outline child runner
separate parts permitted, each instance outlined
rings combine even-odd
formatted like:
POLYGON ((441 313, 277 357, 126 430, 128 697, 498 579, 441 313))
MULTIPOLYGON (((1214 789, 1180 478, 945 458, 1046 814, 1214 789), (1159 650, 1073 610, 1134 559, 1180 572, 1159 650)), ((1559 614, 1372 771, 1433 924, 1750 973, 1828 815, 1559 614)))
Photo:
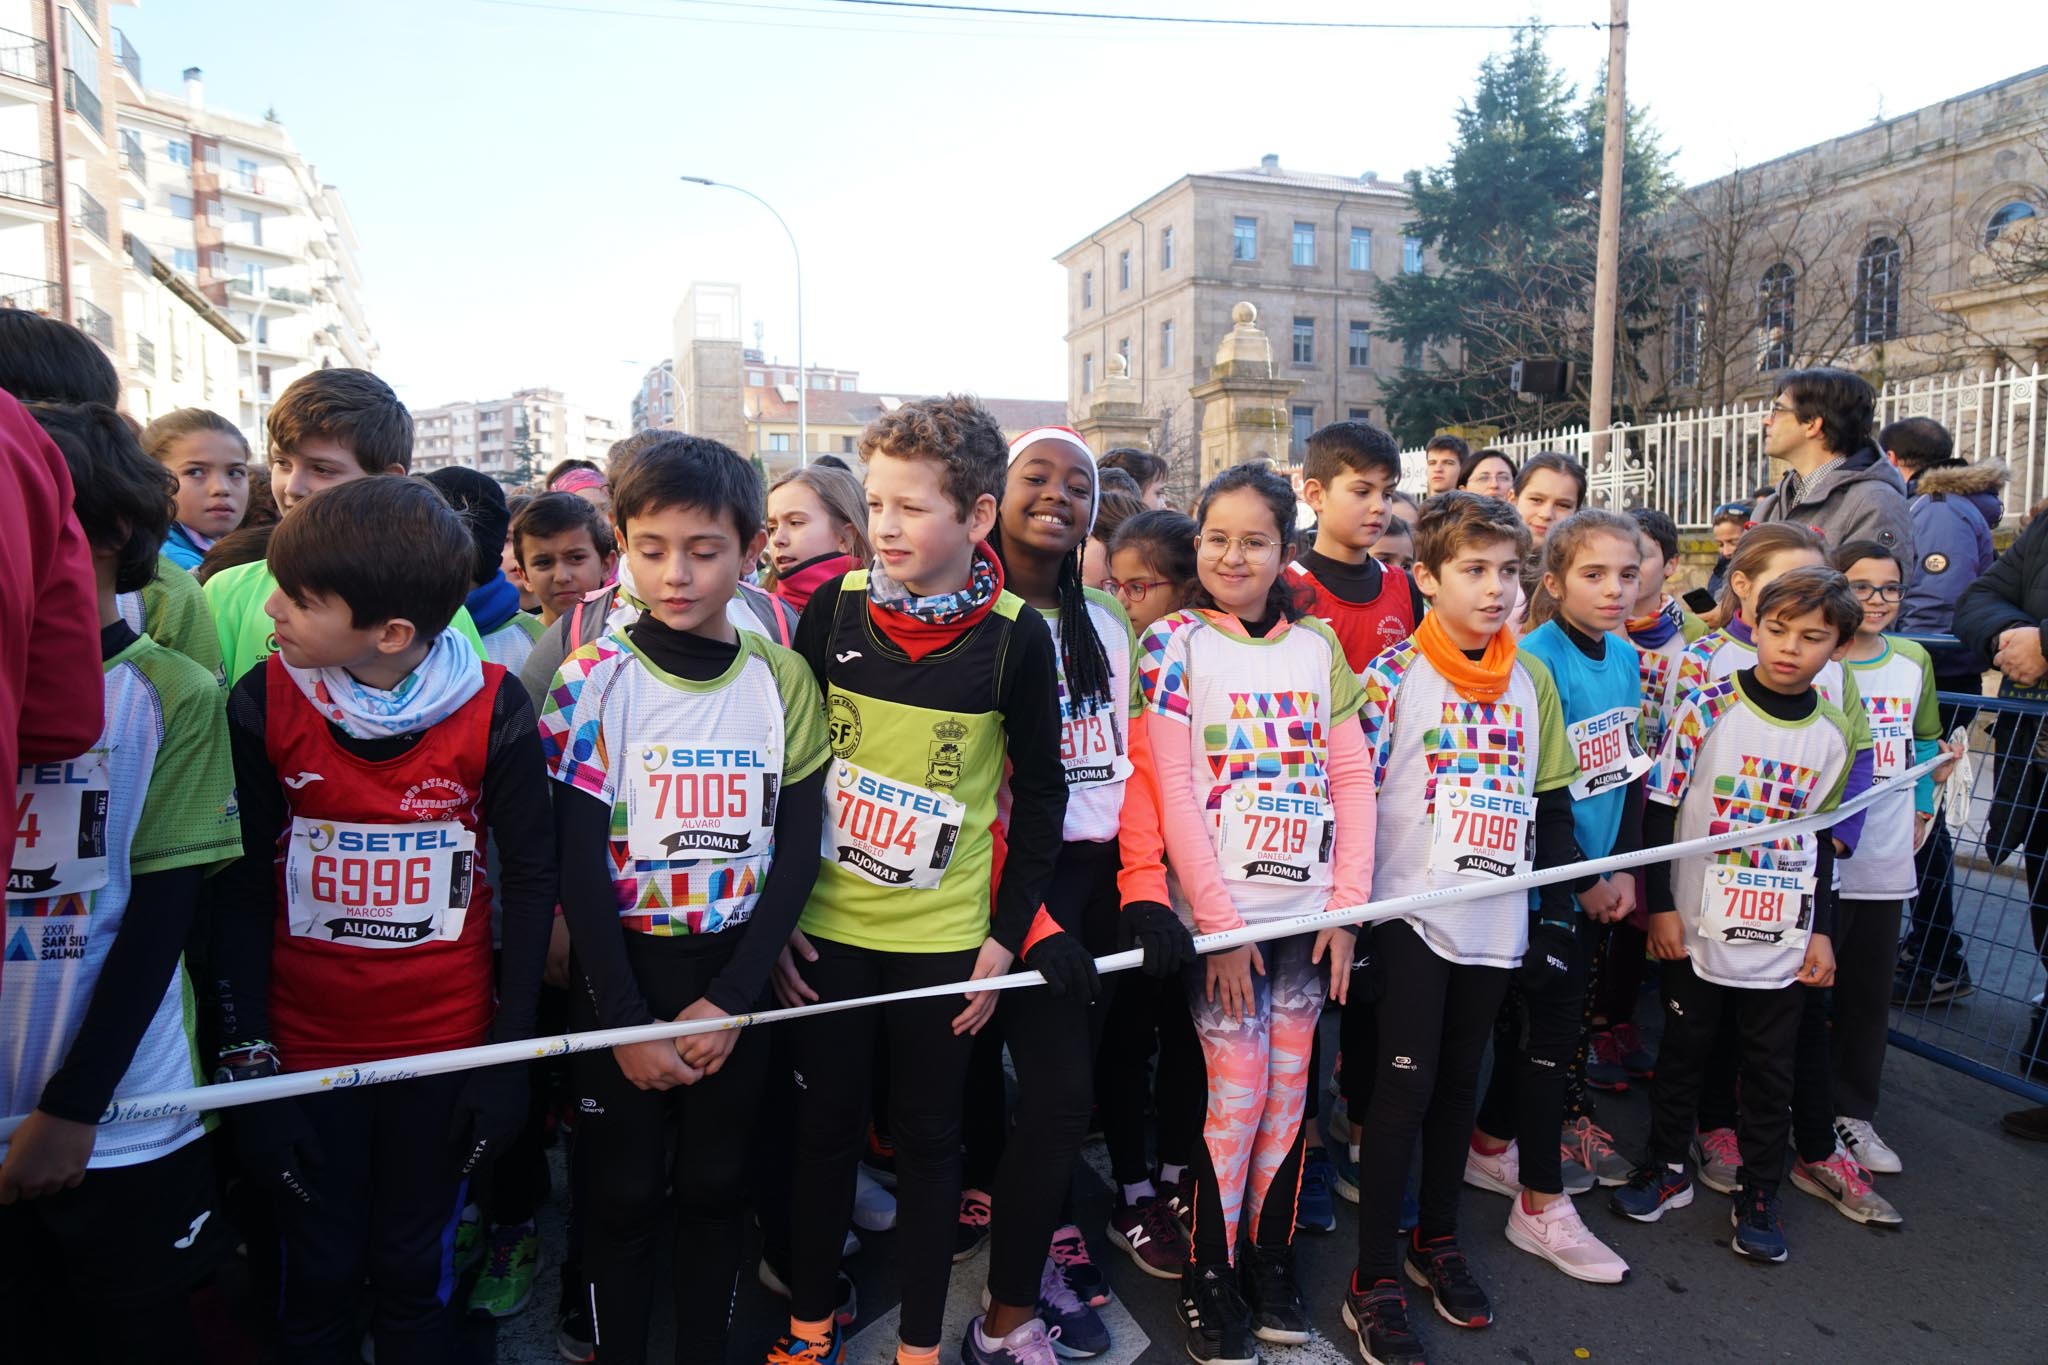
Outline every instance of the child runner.
MULTIPOLYGON (((1578 776, 1550 671, 1533 656, 1518 655, 1507 621, 1528 546, 1528 531, 1506 502, 1455 491, 1433 498, 1418 527, 1416 577, 1432 607, 1413 636, 1367 670, 1364 727, 1380 787, 1373 899, 1382 900, 1438 887, 1484 887, 1501 878, 1574 859, 1570 785, 1578 776)), ((1440 1317, 1474 1329, 1492 1322, 1491 1308, 1457 1244, 1457 1203, 1472 1125, 1478 1070, 1510 975, 1527 953, 1531 916, 1527 893, 1518 889, 1462 900, 1375 926, 1373 956, 1381 984, 1370 1100, 1362 1125, 1358 1256, 1343 1311, 1368 1361, 1414 1365, 1424 1354, 1410 1318, 1393 1241, 1408 1164, 1419 1133, 1422 1139, 1421 1218, 1406 1247, 1406 1274, 1429 1289, 1440 1317)), ((1542 913, 1553 919, 1571 915, 1571 889, 1558 883, 1540 893, 1542 913)))
MULTIPOLYGON (((559 670, 541 725, 557 782, 556 828, 576 969, 590 989, 572 996, 571 1029, 627 1027, 662 1019, 717 1019, 761 1008, 772 963, 794 927, 817 868, 827 745, 813 677, 794 654, 733 626, 722 607, 762 546, 760 483, 746 462, 719 443, 686 436, 639 460, 612 494, 634 576, 650 593, 648 610, 622 631, 580 647, 559 670)), ((598 1351, 606 1362, 646 1360, 658 1232, 667 1197, 676 1202, 673 1285, 678 1359, 722 1360, 742 1246, 748 1138, 768 1060, 768 1039, 734 1030, 577 1056, 578 1154, 588 1174, 586 1268, 598 1351)))
MULTIPOLYGON (((799 981, 826 1001, 997 975, 1011 968, 1046 892, 1059 851, 1067 801, 1053 637, 1042 618, 1004 588, 1003 567, 985 545, 1004 489, 1008 447, 994 418, 974 399, 952 396, 908 402, 871 424, 861 439, 874 565, 819 587, 803 615, 796 646, 822 683, 831 748, 824 862, 791 948, 799 981), (1012 803, 1006 859, 991 900, 994 810, 1007 756, 1012 803)), ((973 1038, 998 1004, 993 992, 889 1004, 879 1010, 897 1065, 889 1087, 897 1174, 897 1262, 902 1288, 899 1363, 933 1365, 938 1354, 958 1209, 961 1094, 973 1038)), ((803 1093, 796 1118, 789 1328, 767 1354, 771 1365, 828 1365, 840 1356, 836 1279, 865 1130, 875 1032, 831 1018, 797 1024, 794 1039, 803 1093)), ((1045 1327, 1034 1315, 1002 1342, 1000 1352, 1047 1360, 1045 1327)))
POLYGON ((503 572, 501 562, 510 516, 503 487, 497 480, 469 468, 445 468, 423 475, 462 517, 477 545, 473 582, 464 604, 483 644, 483 657, 518 674, 543 628, 539 619, 521 610, 519 590, 503 572))
POLYGON ((1554 452, 1541 452, 1530 457, 1515 476, 1513 504, 1530 532, 1534 550, 1540 553, 1545 545, 1550 527, 1572 515, 1584 504, 1587 488, 1587 476, 1583 466, 1568 456, 1554 452))
MULTIPOLYGON (((1693 1199, 1692 1171, 1685 1158, 1709 1056, 1721 1044, 1723 1016, 1736 1015, 1740 1056, 1740 1167, 1731 1212, 1736 1253, 1778 1263, 1789 1256, 1779 1212, 1778 1188, 1785 1161, 1803 988, 1823 988, 1834 980, 1834 841, 1821 829, 1710 855, 1690 855, 1648 868, 1651 952, 1663 963, 1665 1018, 1645 1161, 1610 1199, 1616 1213, 1651 1222, 1693 1199)), ((1798 568, 1780 576, 1753 602, 1757 661, 1705 686, 1680 703, 1648 781, 1645 845, 1657 847, 1833 810, 1845 791, 1858 740, 1851 723, 1812 686, 1823 666, 1853 640, 1863 612, 1842 576, 1825 568, 1798 568)))
POLYGON ((847 470, 813 464, 785 476, 769 489, 766 507, 767 550, 773 569, 773 592, 800 614, 818 585, 866 563, 871 553, 865 534, 866 508, 860 481, 847 470))
POLYGON ((161 553, 187 572, 194 570, 215 541, 238 528, 248 505, 250 449, 239 429, 227 418, 204 408, 181 408, 154 419, 142 433, 143 451, 169 469, 177 481, 175 517, 161 553))
POLYGON ((1068 1212, 1072 1171, 1093 1102, 1093 1062, 1108 1001, 1091 959, 1120 947, 1117 833, 1129 774, 1130 672, 1134 642, 1127 619, 1112 597, 1082 584, 1080 550, 1092 531, 1098 496, 1096 460, 1084 441, 1067 427, 1043 427, 1026 432, 1010 445, 1006 486, 990 539, 1011 589, 1040 614, 1059 639, 1060 755, 1068 788, 1062 842, 1041 910, 1025 942, 1023 961, 1046 973, 1049 989, 1004 993, 991 1026, 977 1038, 969 1084, 968 1161, 985 1165, 996 1154, 986 1314, 968 1326, 960 1354, 971 1365, 1008 1359, 1005 1341, 1037 1313, 1062 1354, 1087 1357, 1108 1349, 1109 1336, 1094 1308, 1109 1292, 1068 1212), (1004 1134, 1002 1049, 1007 1045, 1018 1083, 1014 1132, 1004 1134))
POLYGON ((508 530, 498 563, 508 579, 519 590, 520 610, 535 614, 539 613, 539 603, 518 562, 514 540, 510 528, 511 521, 516 521, 521 511, 535 499, 535 495, 525 492, 512 492, 507 495, 508 530))
POLYGON ((1117 531, 1124 522, 1150 509, 1138 494, 1108 487, 1106 482, 1099 496, 1095 523, 1083 548, 1082 583, 1087 587, 1108 593, 1110 547, 1117 531))
POLYGON ((1414 529, 1412 524, 1398 515, 1390 518, 1380 538, 1371 549, 1372 556, 1385 566, 1406 572, 1411 570, 1414 562, 1414 529))
MULTIPOLYGON (((1143 971, 1124 975, 1113 994, 1097 1065, 1096 1094, 1117 1191, 1106 1233, 1148 1276, 1178 1280, 1186 1266, 1192 1201, 1186 1197, 1187 1175, 1206 1104, 1204 1070, 1181 975, 1193 950, 1186 927, 1168 907, 1154 768, 1136 759, 1126 790, 1119 840, 1122 855, 1118 886, 1126 923, 1147 951, 1143 971), (1157 1173, 1148 1156, 1145 1117, 1148 1094, 1156 1117, 1157 1173), (1156 1073, 1151 1066, 1156 1035, 1158 1055, 1156 1073)), ((1196 586, 1195 522, 1171 509, 1150 509, 1125 520, 1111 543, 1109 580, 1139 639, 1161 618, 1183 609, 1196 586)), ((1133 754, 1145 749, 1142 724, 1129 730, 1133 754)))
MULTIPOLYGON (((1386 566, 1371 554, 1389 519, 1388 498, 1401 475, 1399 445, 1387 432, 1365 421, 1342 421, 1318 429, 1308 439, 1301 496, 1316 513, 1316 541, 1286 571, 1301 611, 1322 620, 1338 638, 1354 673, 1362 674, 1372 659, 1409 637, 1423 616, 1424 600, 1407 571, 1386 566)), ((1335 1229, 1334 1190, 1356 1190, 1356 1156, 1347 1150, 1334 1165, 1326 1151, 1321 1119, 1322 1042, 1317 1030, 1304 1127, 1305 1154, 1299 1208, 1303 1227, 1325 1232, 1335 1229)), ((1369 1059, 1375 1051, 1372 1005, 1365 1003, 1342 1012, 1338 1054, 1369 1059)), ((1369 1066, 1360 1065, 1342 1085, 1346 1106, 1362 1112, 1369 1066)))
MULTIPOLYGON (((280 649, 235 685, 227 708, 245 855, 218 905, 215 955, 224 1073, 232 1079, 326 1068, 531 1036, 557 889, 540 736, 518 681, 446 630, 468 589, 477 548, 461 520, 428 484, 403 478, 357 478, 304 497, 278 526, 269 559, 278 583, 265 607, 280 649), (492 906, 502 898, 502 952, 493 1001, 492 906), (504 873, 496 886, 484 872, 492 844, 504 873)), ((466 1179, 489 1165, 527 1115, 526 1072, 516 1064, 241 1106, 231 1120, 243 1166, 276 1207, 285 1253, 279 1336, 288 1359, 350 1356, 365 1279, 372 1289, 371 1334, 383 1365, 449 1360, 455 1352, 451 1254, 466 1179)))
MULTIPOLYGON (((1613 1149, 1610 1136, 1585 1115, 1566 1123, 1567 1073, 1583 1042, 1584 1000, 1591 937, 1608 923, 1626 917, 1633 907, 1633 885, 1627 878, 1599 877, 1574 886, 1577 905, 1543 896, 1530 923, 1529 943, 1495 1027, 1495 1063, 1466 1159, 1465 1182, 1510 1196, 1507 1240, 1576 1279, 1617 1284, 1628 1276, 1628 1265, 1585 1227, 1567 1190, 1625 1183, 1631 1167, 1613 1149), (1561 1147, 1550 1135, 1562 1125, 1561 1147)), ((1579 776, 1569 788, 1576 846, 1584 859, 1635 850, 1640 840, 1639 820, 1629 829, 1632 787, 1651 765, 1637 734, 1642 700, 1635 651, 1619 632, 1635 602, 1640 555, 1635 523, 1615 513, 1589 508, 1552 525, 1545 548, 1545 571, 1530 609, 1534 627, 1521 639, 1521 654, 1542 661, 1554 682, 1579 776)))
MULTIPOLYGON (((1199 932, 1217 932, 1361 905, 1371 878, 1373 791, 1362 735, 1352 722, 1360 700, 1356 676, 1334 633, 1317 618, 1301 616, 1284 569, 1293 540, 1294 494, 1289 484, 1261 464, 1227 469, 1204 489, 1198 505, 1198 586, 1190 607, 1154 624, 1143 639, 1140 669, 1148 758, 1156 772, 1160 822, 1177 906, 1199 932)), ((1343 1002, 1353 961, 1354 927, 1344 926, 1211 954, 1185 974, 1208 1077, 1208 1107, 1196 1164, 1194 1248, 1181 1284, 1189 1356, 1202 1365, 1253 1360, 1252 1336, 1274 1343, 1305 1343, 1313 1334, 1296 1279, 1292 1247, 1302 1155, 1298 1134, 1310 1084, 1311 1038, 1325 996, 1343 1002), (1238 1255, 1241 1227, 1250 1233, 1250 1255, 1238 1255)))
MULTIPOLYGON (((376 476, 405 476, 412 460, 413 424, 409 413, 388 385, 365 369, 318 369, 292 382, 266 417, 273 489, 285 514, 321 489, 376 476)), ((278 649, 268 608, 277 583, 267 563, 259 561, 219 572, 208 579, 204 594, 217 631, 224 679, 231 686, 278 649)), ((481 655, 482 646, 466 611, 459 605, 450 627, 481 655)), ((375 537, 384 533, 368 526, 357 534, 375 537)))
POLYGON ((617 543, 610 521, 591 503, 574 495, 549 493, 529 499, 512 519, 509 532, 513 554, 523 577, 536 598, 539 620, 544 630, 588 596, 613 580, 618 561, 617 543))
POLYGON ((69 466, 76 522, 92 550, 103 655, 104 729, 90 748, 68 760, 21 765, 11 824, 16 840, 6 888, 6 985, 0 1003, 0 1105, 28 1119, 0 1145, 0 1262, 11 1310, 1 1334, 12 1360, 199 1362, 203 1354, 186 1298, 227 1249, 215 1199, 208 1114, 99 1125, 109 1099, 185 1088, 204 1082, 195 1047, 193 996, 183 957, 205 874, 235 857, 240 846, 225 728, 215 679, 197 664, 132 630, 116 612, 115 597, 155 572, 170 517, 170 481, 111 408, 31 407, 69 466))

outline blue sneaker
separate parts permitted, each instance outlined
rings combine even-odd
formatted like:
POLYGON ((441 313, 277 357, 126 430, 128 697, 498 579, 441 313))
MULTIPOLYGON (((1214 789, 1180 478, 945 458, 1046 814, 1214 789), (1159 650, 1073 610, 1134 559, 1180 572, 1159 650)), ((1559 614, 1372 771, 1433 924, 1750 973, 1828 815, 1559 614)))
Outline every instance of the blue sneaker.
POLYGON ((1784 1263, 1789 1257, 1789 1247, 1784 1233, 1776 1186, 1758 1185, 1745 1187, 1735 1195, 1731 1208, 1731 1220, 1734 1230, 1731 1246, 1739 1255, 1771 1263, 1784 1263))
POLYGON ((1610 1196, 1610 1207, 1617 1213, 1640 1222, 1655 1222, 1669 1210, 1688 1206, 1695 1196, 1690 1170, 1681 1166, 1677 1171, 1662 1163, 1636 1168, 1627 1184, 1615 1188, 1610 1196))
POLYGON ((1412 1178, 1404 1182, 1401 1211, 1397 1231, 1404 1235, 1412 1232, 1419 1224, 1420 1216, 1419 1201, 1412 1178))
POLYGON ((1033 1317, 1004 1337, 993 1350, 982 1348, 980 1341, 984 1318, 978 1315, 969 1324, 963 1337, 960 1358, 963 1365, 1054 1365, 1057 1359, 1053 1339, 1046 1326, 1039 1318, 1033 1317))
POLYGON ((844 1344, 843 1334, 835 1321, 826 1340, 817 1342, 785 1331, 767 1353, 765 1365, 840 1365, 843 1356, 844 1344))
MULTIPOLYGON (((1052 1351, 1067 1358, 1090 1358, 1101 1354, 1110 1347, 1110 1334, 1098 1313, 1074 1291, 1060 1265, 1049 1256, 1042 1274, 1035 1320, 1042 1323, 1052 1351)), ((1009 1347, 1010 1337, 1005 1337, 1005 1349, 1009 1347)), ((973 1342, 973 1333, 970 1329, 969 1340, 973 1342)))
POLYGON ((1338 1146, 1327 1149, 1331 1168, 1331 1184, 1335 1194, 1355 1205, 1360 1198, 1359 1173, 1358 1163, 1352 1159, 1346 1146, 1338 1146))
POLYGON ((1297 1199, 1296 1229, 1327 1233, 1335 1230, 1336 1220, 1332 1189, 1333 1178, 1332 1165, 1327 1149, 1313 1146, 1305 1151, 1297 1199))

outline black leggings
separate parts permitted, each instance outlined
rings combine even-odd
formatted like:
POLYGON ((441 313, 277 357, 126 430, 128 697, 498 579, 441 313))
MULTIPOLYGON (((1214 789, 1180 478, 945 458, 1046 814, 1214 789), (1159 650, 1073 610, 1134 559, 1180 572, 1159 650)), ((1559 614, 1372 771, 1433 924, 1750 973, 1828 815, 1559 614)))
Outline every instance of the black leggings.
POLYGON ((1494 1065, 1486 1094, 1477 1114, 1477 1128, 1491 1137, 1518 1141, 1521 1184, 1540 1194, 1562 1194, 1559 1130, 1563 1121, 1569 1069, 1582 1042, 1586 971, 1584 939, 1590 928, 1576 910, 1566 922, 1532 921, 1530 946, 1494 1021, 1494 1065))
POLYGON ((1190 1163, 1199 1138, 1206 1101, 1203 1061, 1189 1014, 1185 989, 1179 977, 1163 981, 1136 971, 1120 972, 1104 1026, 1096 1070, 1096 1099, 1114 1179, 1121 1185, 1134 1185, 1151 1178, 1146 1139, 1146 1100, 1149 1093, 1155 1114, 1155 1142, 1158 1164, 1186 1167, 1190 1163), (1156 1033, 1158 1057, 1156 1072, 1150 1067, 1156 1033))
MULTIPOLYGON (((580 1112, 576 1138, 586 1183, 584 1215, 589 1233, 583 1259, 600 1352, 607 1363, 645 1361, 665 1189, 674 1202, 673 1285, 677 1365, 723 1361, 744 1230, 748 1142, 767 1066, 768 1039, 743 1029, 720 1072, 669 1091, 641 1090, 625 1078, 611 1050, 576 1054, 573 1077, 580 1112)), ((672 1018, 698 999, 731 955, 737 935, 668 938, 629 933, 625 938, 628 961, 655 1017, 672 1018)), ((576 1029, 596 1028, 595 1010, 586 992, 572 999, 576 1029)))
POLYGON ((1409 1158, 1419 1132, 1422 1142, 1420 1238, 1454 1235, 1465 1159, 1474 1118, 1478 1072, 1510 974, 1508 969, 1454 964, 1434 953, 1410 924, 1396 919, 1376 927, 1372 950, 1384 984, 1377 1011, 1378 1048, 1361 1139, 1358 1278, 1361 1285, 1396 1276, 1400 1258, 1391 1232, 1398 1224, 1409 1158))
POLYGON ((1832 991, 1833 1023, 1830 1040, 1835 1112, 1848 1117, 1871 1121, 1879 1103, 1882 1072, 1888 1041, 1890 995, 1901 927, 1901 906, 1896 900, 1870 901, 1844 899, 1838 902, 1835 941, 1838 974, 1832 991))
POLYGON ((1775 1188, 1783 1174, 1802 1014, 1817 993, 1797 984, 1769 990, 1727 987, 1700 979, 1688 959, 1663 963, 1664 1030, 1656 1065, 1648 1155, 1650 1164, 1685 1162, 1711 1058, 1732 1052, 1725 1061, 1740 1074, 1738 1135, 1744 1183, 1753 1181, 1775 1188))
MULTIPOLYGON (((895 1063, 890 1083, 890 1128, 898 1158, 896 1262, 901 1282, 901 1342, 914 1347, 937 1346, 942 1328, 960 1194, 961 1102, 972 1037, 954 1035, 950 1023, 968 1004, 964 996, 950 995, 878 1006, 895 1063)), ((851 1217, 857 1164, 864 1144, 875 1036, 864 1013, 816 1016, 793 1025, 800 1097, 791 1191, 792 1205, 804 1211, 791 1226, 791 1316, 817 1322, 834 1312, 843 1238, 851 1217)), ((799 964, 804 979, 826 1002, 967 980, 978 950, 919 953, 876 951, 813 936, 818 961, 799 964)))

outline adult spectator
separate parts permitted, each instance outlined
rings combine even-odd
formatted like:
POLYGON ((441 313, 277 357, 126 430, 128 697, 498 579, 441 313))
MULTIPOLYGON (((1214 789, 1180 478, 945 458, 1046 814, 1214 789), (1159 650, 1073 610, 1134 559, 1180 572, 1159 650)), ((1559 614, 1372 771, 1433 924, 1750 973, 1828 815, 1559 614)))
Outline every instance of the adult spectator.
MULTIPOLYGON (((14 398, 0 392, 0 773, 13 775, 21 763, 59 762, 79 756, 99 738, 104 720, 100 638, 101 614, 91 553, 72 509, 73 487, 66 462, 50 439, 14 398)), ((0 821, 0 872, 10 871, 17 837, 17 819, 0 821)))
POLYGON ((1447 434, 1439 434, 1430 438, 1424 448, 1426 488, 1425 497, 1431 497, 1457 487, 1460 470, 1470 455, 1470 445, 1462 438, 1447 434))
POLYGON ((1914 546, 1905 482, 1870 440, 1876 399, 1870 384, 1845 369, 1820 368, 1787 372, 1781 379, 1764 422, 1765 453, 1791 466, 1780 482, 1755 505, 1754 523, 1787 522, 1811 526, 1821 533, 1831 549, 1855 540, 1870 540, 1892 551, 1903 564, 1914 563, 1914 546))
POLYGON ((1118 447, 1105 452, 1099 463, 1102 470, 1119 469, 1129 474, 1139 486, 1141 499, 1148 508, 1165 508, 1165 490, 1169 469, 1165 460, 1157 455, 1131 447, 1118 447))
MULTIPOLYGON (((1883 455, 1906 480, 1916 560, 1907 576, 1906 591, 1896 629, 1905 633, 1948 634, 1956 604, 1967 587, 1990 569, 1996 557, 1991 534, 2004 515, 2001 496, 2010 475, 2004 462, 1988 461, 1973 465, 1954 458, 1951 433, 1929 417, 1910 417, 1887 425, 1878 436, 1883 455)), ((1959 648, 1931 650, 1940 691, 1981 692, 1981 667, 1969 651, 1959 648)))

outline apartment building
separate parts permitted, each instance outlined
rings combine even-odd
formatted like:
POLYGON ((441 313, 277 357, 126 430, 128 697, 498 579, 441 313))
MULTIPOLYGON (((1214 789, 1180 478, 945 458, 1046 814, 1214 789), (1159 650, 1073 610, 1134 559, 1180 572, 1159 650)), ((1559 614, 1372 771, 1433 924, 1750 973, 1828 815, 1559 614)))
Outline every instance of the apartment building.
POLYGON ((680 427, 677 389, 672 359, 665 359, 646 371, 629 405, 629 431, 635 433, 647 430, 680 427))
POLYGON ((414 470, 420 472, 449 467, 471 467, 515 486, 538 481, 560 460, 576 456, 602 464, 612 443, 623 434, 613 419, 593 414, 567 401, 560 390, 528 387, 500 399, 457 403, 415 411, 414 470))
POLYGON ((1325 422, 1347 418, 1383 419, 1382 378, 1421 359, 1376 337, 1375 281, 1428 266, 1422 243, 1404 232, 1410 201, 1405 188, 1369 172, 1356 176, 1292 170, 1269 154, 1256 167, 1185 175, 1057 254, 1068 275, 1068 408, 1086 412, 1114 354, 1124 357, 1145 415, 1162 418, 1175 440, 1191 440, 1203 417, 1188 391, 1208 378, 1210 361, 1238 303, 1251 302, 1273 340, 1277 374, 1299 381, 1288 415, 1296 457, 1308 433, 1325 422))

